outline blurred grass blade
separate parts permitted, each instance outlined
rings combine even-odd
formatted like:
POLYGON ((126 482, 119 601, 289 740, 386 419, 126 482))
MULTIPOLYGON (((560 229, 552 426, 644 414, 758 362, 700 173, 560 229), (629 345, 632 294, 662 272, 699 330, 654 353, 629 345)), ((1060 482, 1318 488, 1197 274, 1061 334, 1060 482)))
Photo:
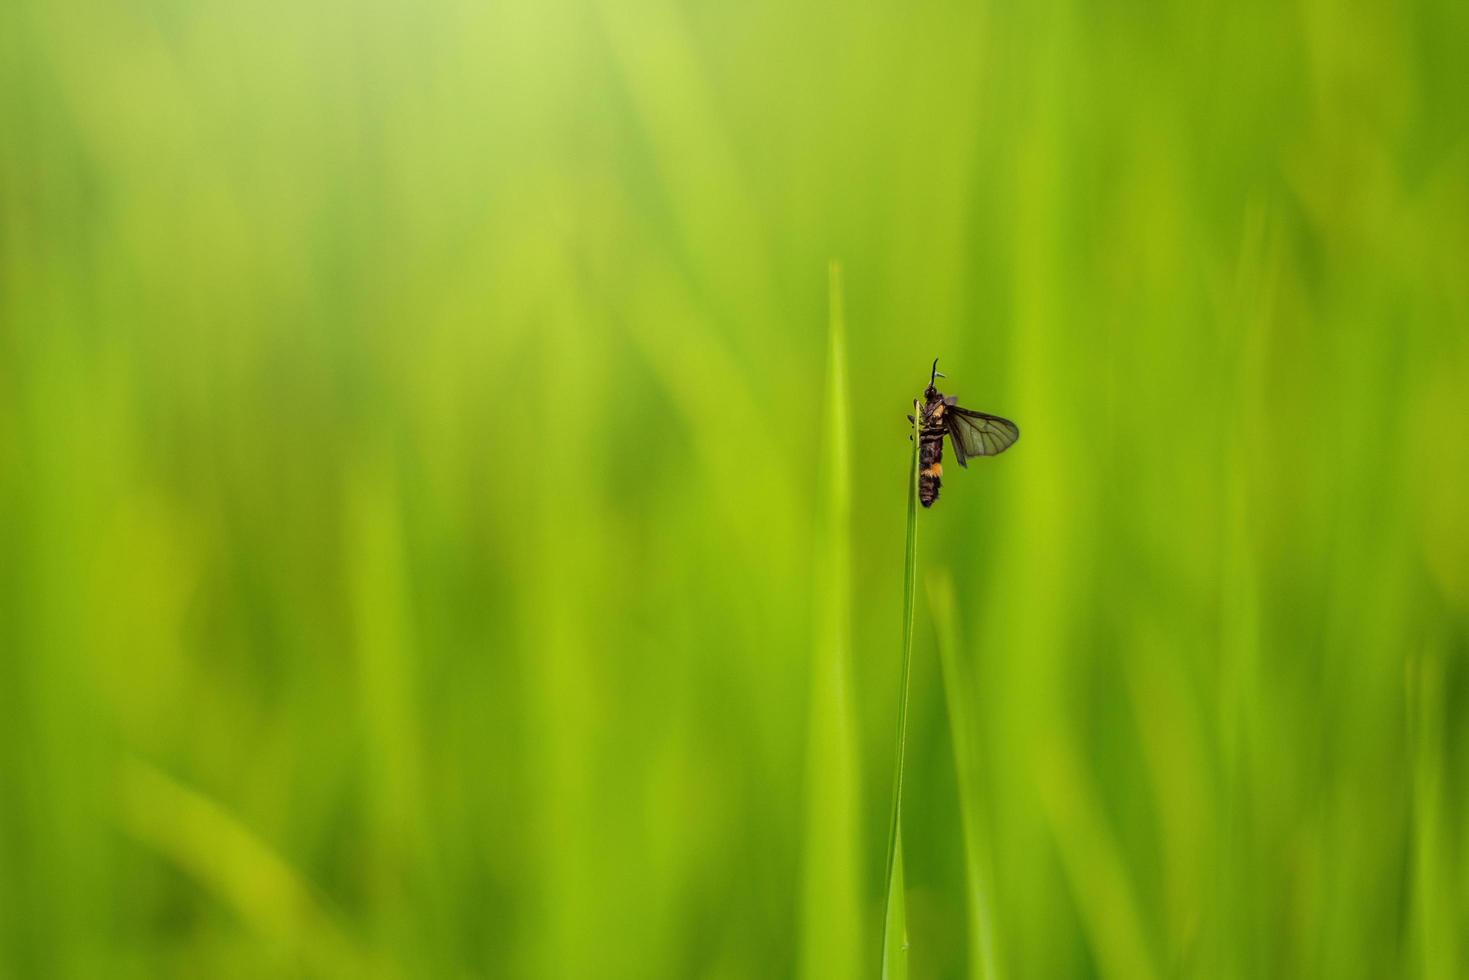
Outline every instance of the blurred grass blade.
POLYGON ((909 685, 911 661, 916 573, 917 494, 921 415, 919 406, 915 402, 912 456, 909 474, 904 582, 902 658, 892 814, 890 824, 883 936, 882 975, 885 980, 899 980, 907 977, 907 938, 901 841, 902 797, 909 685))
POLYGON ((1075 737, 1059 730, 1046 737, 1035 749, 1035 770, 1038 774, 1042 802, 1056 842, 1062 865, 1074 893, 1081 924, 1096 959, 1098 975, 1111 980, 1150 980, 1160 975, 1150 949, 1145 922, 1124 853, 1106 823, 1105 813, 1075 747, 1075 737))
POLYGON ((929 596, 936 629, 940 661, 950 723, 964 840, 966 893, 968 902, 968 964, 970 977, 994 980, 997 976, 991 881, 992 877, 988 827, 977 784, 977 757, 975 738, 978 728, 978 714, 973 708, 971 694, 972 688, 959 657, 960 648, 953 583, 950 575, 944 571, 929 578, 929 596))
POLYGON ((883 980, 906 980, 908 972, 906 914, 905 894, 903 885, 904 873, 901 833, 894 837, 891 869, 889 875, 887 896, 884 918, 884 942, 882 972, 883 980))
POLYGON ((371 965, 316 896, 314 888, 280 854, 219 803, 135 757, 123 760, 118 775, 119 821, 128 834, 198 880, 200 886, 231 907, 252 933, 288 960, 297 960, 309 967, 313 975, 335 977, 387 976, 395 972, 371 965))
POLYGON ((1465 975, 1458 971, 1462 938, 1454 925, 1455 889, 1452 862, 1445 857, 1450 836, 1444 816, 1445 769, 1443 759, 1444 718, 1443 707, 1444 664, 1436 650, 1409 660, 1408 678, 1412 728, 1413 773, 1412 836, 1414 851, 1412 909, 1416 925, 1419 975, 1429 980, 1465 975))
POLYGON ((851 494, 845 329, 840 265, 832 261, 829 270, 829 344, 826 389, 828 401, 822 427, 828 440, 823 469, 826 484, 819 516, 814 588, 816 615, 813 649, 807 763, 801 975, 810 978, 844 978, 861 976, 861 882, 863 878, 859 840, 860 793, 851 678, 851 494))

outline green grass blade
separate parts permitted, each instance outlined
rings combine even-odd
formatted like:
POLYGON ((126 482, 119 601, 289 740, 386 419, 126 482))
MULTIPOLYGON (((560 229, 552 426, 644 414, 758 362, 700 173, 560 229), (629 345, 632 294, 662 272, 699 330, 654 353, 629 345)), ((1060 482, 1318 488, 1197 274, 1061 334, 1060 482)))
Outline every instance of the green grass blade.
POLYGON ((393 976, 398 971, 387 963, 371 963, 336 920, 303 875, 224 804, 176 780, 138 758, 129 756, 120 761, 117 786, 118 817, 125 833, 195 879, 203 889, 234 910, 252 935, 283 957, 298 958, 317 977, 393 976))
POLYGON ((852 695, 852 535, 847 362, 840 265, 833 261, 829 269, 830 307, 826 410, 823 428, 829 440, 822 469, 825 482, 818 532, 814 579, 816 618, 813 647, 806 785, 806 830, 803 851, 803 902, 801 976, 811 978, 844 978, 861 976, 861 884, 863 877, 859 836, 860 793, 857 742, 852 695))
POLYGON ((901 840, 902 796, 911 657, 913 635, 917 537, 918 471, 920 439, 919 407, 915 402, 912 456, 909 475, 904 583, 902 658, 892 813, 889 836, 883 938, 882 973, 884 980, 900 980, 908 976, 906 915, 903 888, 903 870, 901 840))
POLYGON ((1462 940, 1453 924, 1454 884, 1451 861, 1444 856, 1449 836, 1446 830, 1443 749, 1444 727, 1444 660, 1434 651, 1411 660, 1408 678, 1412 727, 1413 777, 1412 835, 1413 845, 1413 884, 1412 903, 1419 976, 1429 980, 1464 975, 1458 972, 1462 940))
POLYGON ((1051 732, 1035 749, 1034 766, 1039 776, 1040 797, 1058 849, 1061 864, 1074 892, 1080 923, 1095 956, 1098 975, 1109 980, 1151 980, 1161 975, 1153 958, 1146 923, 1124 849, 1109 826, 1096 789, 1077 747, 1077 737, 1064 731, 1051 732))
POLYGON ((965 881, 968 906, 968 961, 970 977, 994 980, 998 975, 992 900, 992 867, 987 819, 979 797, 976 740, 979 716, 972 703, 972 685, 959 658, 960 643, 952 578, 947 572, 935 574, 928 580, 930 604, 934 616, 942 674, 951 729, 965 852, 965 881))
POLYGON ((884 945, 882 971, 883 980, 907 980, 908 970, 906 913, 903 858, 900 832, 893 838, 893 849, 884 919, 884 945))

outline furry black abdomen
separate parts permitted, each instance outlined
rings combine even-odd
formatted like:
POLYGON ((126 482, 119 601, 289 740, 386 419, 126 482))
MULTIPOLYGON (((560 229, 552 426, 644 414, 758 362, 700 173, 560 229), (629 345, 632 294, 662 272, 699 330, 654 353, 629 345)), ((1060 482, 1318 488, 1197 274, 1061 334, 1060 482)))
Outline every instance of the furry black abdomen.
POLYGON ((942 468, 941 464, 944 429, 940 426, 924 427, 921 436, 919 483, 919 501, 927 509, 938 499, 941 483, 942 468))

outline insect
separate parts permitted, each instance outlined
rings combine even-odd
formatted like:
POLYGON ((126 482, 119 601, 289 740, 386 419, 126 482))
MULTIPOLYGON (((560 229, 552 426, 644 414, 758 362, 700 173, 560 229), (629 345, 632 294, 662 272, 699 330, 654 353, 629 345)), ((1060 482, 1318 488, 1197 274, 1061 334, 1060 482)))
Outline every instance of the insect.
POLYGON ((948 434, 960 467, 967 467, 968 457, 998 455, 1019 439, 1019 429, 1015 423, 1002 417, 958 407, 956 396, 946 396, 935 388, 935 381, 946 376, 938 372, 935 358, 929 385, 924 392, 924 402, 920 408, 920 448, 919 499, 926 509, 938 499, 941 483, 942 469, 943 437, 948 434))

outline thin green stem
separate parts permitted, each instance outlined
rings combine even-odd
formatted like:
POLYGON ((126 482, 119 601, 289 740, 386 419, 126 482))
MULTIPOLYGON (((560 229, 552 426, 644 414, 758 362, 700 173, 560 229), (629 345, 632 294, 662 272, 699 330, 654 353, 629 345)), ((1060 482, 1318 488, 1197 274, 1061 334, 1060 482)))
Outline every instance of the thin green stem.
POLYGON ((905 904, 903 900, 903 871, 901 841, 902 797, 914 619, 916 566, 918 483, 921 413, 920 406, 915 402, 912 461, 910 466, 905 559, 902 658, 893 797, 887 857, 887 887, 884 909, 882 972, 883 980, 899 980, 907 975, 905 904))

